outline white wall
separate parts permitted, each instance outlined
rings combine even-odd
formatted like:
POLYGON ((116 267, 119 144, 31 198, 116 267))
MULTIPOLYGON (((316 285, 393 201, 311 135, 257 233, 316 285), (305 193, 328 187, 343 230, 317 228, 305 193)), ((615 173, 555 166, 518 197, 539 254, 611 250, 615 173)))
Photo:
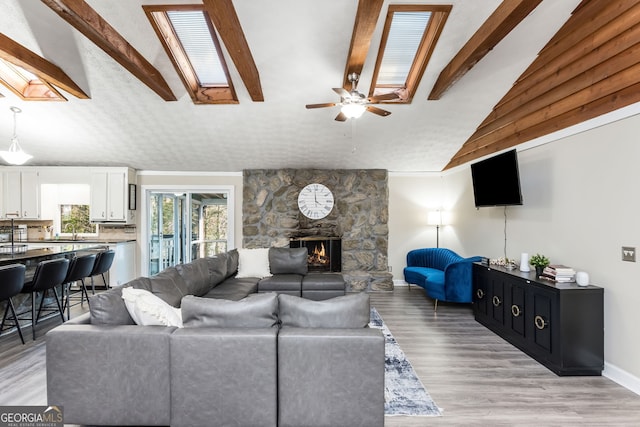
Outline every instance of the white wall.
MULTIPOLYGON (((604 288, 605 338, 605 374, 621 382, 630 381, 629 387, 640 393, 640 264, 621 261, 621 246, 640 247, 640 228, 638 224, 640 207, 637 171, 640 158, 640 145, 637 140, 640 116, 635 116, 518 153, 524 205, 507 208, 507 256, 519 260, 521 252, 546 254, 552 262, 566 264, 589 273, 592 283, 604 288)), ((424 210, 440 186, 445 189, 445 204, 450 203, 455 216, 454 224, 441 237, 441 246, 449 247, 466 256, 481 255, 493 258, 504 256, 505 235, 504 209, 499 207, 474 209, 469 166, 443 175, 444 183, 440 185, 430 176, 408 178, 390 175, 390 257, 395 279, 402 279, 403 258, 409 248, 435 245, 435 232, 425 225, 424 210)))

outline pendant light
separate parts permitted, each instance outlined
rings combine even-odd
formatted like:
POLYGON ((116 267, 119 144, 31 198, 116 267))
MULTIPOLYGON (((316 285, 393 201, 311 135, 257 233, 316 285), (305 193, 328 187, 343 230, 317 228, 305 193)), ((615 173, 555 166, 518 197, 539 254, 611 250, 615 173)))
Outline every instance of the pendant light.
POLYGON ((11 143, 7 151, 0 151, 0 156, 8 163, 12 165, 21 165, 23 164, 33 157, 23 151, 19 144, 17 137, 16 114, 23 112, 20 108, 13 106, 9 108, 13 113, 13 122, 14 126, 13 135, 11 139, 11 143))

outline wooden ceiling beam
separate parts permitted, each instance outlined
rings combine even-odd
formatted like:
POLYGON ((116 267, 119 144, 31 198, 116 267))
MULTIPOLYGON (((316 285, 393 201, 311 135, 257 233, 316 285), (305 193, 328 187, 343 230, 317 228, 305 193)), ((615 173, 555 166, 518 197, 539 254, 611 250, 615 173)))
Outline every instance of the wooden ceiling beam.
POLYGON ((252 100, 258 102, 264 101, 264 97, 261 86, 259 73, 232 2, 232 0, 203 0, 204 6, 213 22, 247 89, 252 100))
MULTIPOLYGON (((500 100, 498 107, 533 87, 550 79, 556 80, 555 75, 574 62, 597 50, 602 50, 604 45, 615 39, 620 39, 623 33, 637 25, 640 19, 640 4, 636 3, 635 7, 628 9, 614 20, 610 20, 605 24, 576 28, 569 38, 565 37, 558 42, 554 36, 553 47, 543 49, 546 54, 540 54, 529 68, 516 82, 507 95, 500 100)), ((590 10, 585 8, 585 12, 590 10)), ((602 12, 607 12, 604 8, 602 12)))
POLYGON ((1 33, 0 34, 0 58, 8 62, 18 66, 35 75, 39 78, 62 89, 76 97, 82 99, 89 99, 88 95, 60 68, 23 46, 1 33))
POLYGON ((383 4, 384 0, 359 0, 348 56, 343 79, 343 88, 347 90, 351 90, 351 83, 348 77, 352 72, 361 75, 370 46, 371 41, 383 4))
POLYGON ((619 44, 617 39, 597 50, 575 62, 568 67, 557 72, 554 79, 547 79, 511 100, 496 107, 489 116, 469 139, 473 139, 496 129, 505 124, 540 108, 567 97, 572 94, 589 87, 603 80, 609 79, 627 68, 636 65, 640 56, 640 23, 631 37, 627 37, 627 41, 630 45, 619 44), (626 49, 619 51, 620 47, 626 49))
POLYGON ((640 83, 637 83, 623 90, 578 106, 556 117, 551 121, 544 121, 521 131, 515 132, 503 139, 492 144, 480 146, 472 150, 466 149, 466 143, 445 167, 443 170, 454 168, 481 157, 501 151, 531 140, 566 128, 629 105, 640 102, 640 83))
POLYGON ((537 60, 532 63, 516 82, 525 79, 541 67, 556 57, 565 55, 568 51, 572 51, 574 46, 581 42, 587 36, 600 32, 602 27, 611 25, 612 21, 617 23, 620 16, 637 5, 637 0, 624 0, 612 2, 608 0, 584 0, 574 11, 570 19, 554 36, 552 42, 548 43, 540 52, 537 60))
POLYGON ((542 0, 504 0, 441 72, 428 98, 430 100, 437 100, 457 81, 464 75, 489 52, 527 16, 540 4, 542 0))
POLYGON ((166 101, 175 101, 176 97, 158 70, 150 63, 121 35, 105 20, 83 0, 40 0, 71 25, 84 35, 126 69, 166 101))

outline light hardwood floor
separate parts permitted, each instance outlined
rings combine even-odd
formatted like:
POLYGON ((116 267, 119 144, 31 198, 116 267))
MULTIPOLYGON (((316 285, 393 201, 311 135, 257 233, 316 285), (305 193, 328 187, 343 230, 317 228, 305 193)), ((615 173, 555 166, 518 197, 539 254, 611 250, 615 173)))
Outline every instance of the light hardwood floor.
MULTIPOLYGON (((640 396, 603 377, 559 377, 473 320, 470 306, 440 303, 437 312, 433 312, 433 301, 427 298, 420 288, 397 287, 393 293, 371 293, 371 303, 378 311, 404 351, 431 396, 444 413, 442 417, 386 417, 386 427, 439 426, 640 426, 640 396)), ((16 333, 0 336, 0 405, 42 405, 46 403, 46 393, 44 332, 59 324, 61 320, 53 318, 38 326, 37 342, 30 341, 30 329, 26 328, 27 345, 21 345, 16 333)))

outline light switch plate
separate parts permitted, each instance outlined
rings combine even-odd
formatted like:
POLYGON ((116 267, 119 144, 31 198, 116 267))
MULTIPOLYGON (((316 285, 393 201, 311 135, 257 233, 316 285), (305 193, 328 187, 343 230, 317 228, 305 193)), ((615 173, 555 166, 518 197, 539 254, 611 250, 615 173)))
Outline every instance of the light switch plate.
POLYGON ((622 249, 622 259, 623 261, 636 262, 636 248, 634 247, 627 247, 623 246, 622 249))

